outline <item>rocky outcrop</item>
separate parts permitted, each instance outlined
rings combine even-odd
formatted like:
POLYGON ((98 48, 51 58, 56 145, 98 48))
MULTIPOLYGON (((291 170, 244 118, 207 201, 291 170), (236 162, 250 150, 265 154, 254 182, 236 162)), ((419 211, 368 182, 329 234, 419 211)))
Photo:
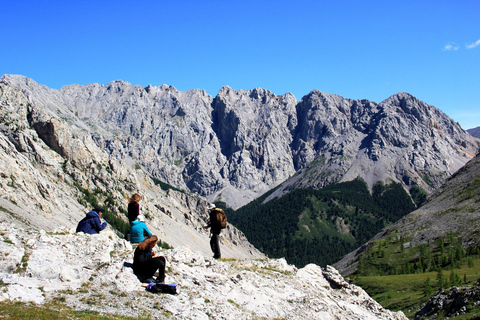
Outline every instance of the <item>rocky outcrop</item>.
POLYGON ((338 319, 407 320, 402 312, 392 312, 383 308, 360 288, 347 283, 333 267, 321 268, 312 264, 300 269, 287 264, 284 259, 274 260, 265 259, 261 260, 246 259, 216 260, 183 246, 168 250, 159 250, 167 259, 166 282, 177 284, 178 295, 157 294, 146 292, 132 270, 133 249, 127 241, 117 238, 111 239, 104 235, 74 234, 71 229, 58 229, 52 232, 32 229, 25 231, 3 221, 0 225, 0 280, 2 284, 0 299, 45 304, 52 301, 77 310, 89 310, 112 315, 136 317, 140 316, 155 319, 312 319, 338 319))
MULTIPOLYGON (((224 86, 214 99, 201 90, 178 91, 172 86, 148 87, 133 86, 123 81, 117 81, 104 85, 68 85, 59 90, 50 89, 22 76, 4 75, 0 81, 5 87, 21 91, 27 102, 35 109, 49 110, 63 120, 85 131, 101 150, 106 150, 113 160, 138 165, 151 175, 181 189, 193 191, 212 201, 220 199, 235 209, 288 180, 273 196, 279 196, 293 187, 321 187, 332 182, 351 180, 360 176, 371 186, 378 180, 392 180, 402 183, 407 189, 416 183, 429 192, 436 188, 478 152, 479 142, 441 111, 405 93, 399 93, 380 103, 363 100, 352 100, 314 90, 298 102, 292 94, 278 96, 265 89, 235 90, 224 86)), ((41 135, 56 129, 56 122, 43 126, 37 125, 33 128, 41 135)), ((52 141, 44 140, 52 149, 62 154, 68 151, 60 148, 52 141)))
POLYGON ((480 300, 480 283, 477 281, 474 285, 458 287, 453 287, 447 291, 443 290, 440 290, 430 298, 426 304, 422 306, 420 310, 416 312, 414 319, 419 320, 437 319, 439 314, 442 314, 444 317, 453 318, 467 313, 469 309, 478 305, 480 300))
POLYGON ((376 181, 395 181, 401 183, 407 190, 413 185, 418 185, 429 193, 438 187, 451 175, 473 157, 479 151, 479 141, 471 137, 456 123, 438 109, 425 103, 406 93, 399 93, 378 104, 367 100, 355 101, 314 90, 297 105, 298 125, 293 146, 295 163, 300 169, 295 176, 270 196, 267 200, 281 195, 290 188, 320 188, 332 182, 347 181, 362 177, 371 188, 376 181))

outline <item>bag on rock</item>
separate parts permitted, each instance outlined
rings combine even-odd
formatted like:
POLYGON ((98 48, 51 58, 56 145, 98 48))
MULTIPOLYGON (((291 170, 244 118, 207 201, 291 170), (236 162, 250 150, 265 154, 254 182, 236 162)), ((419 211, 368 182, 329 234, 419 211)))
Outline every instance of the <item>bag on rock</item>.
POLYGON ((174 284, 154 283, 152 283, 147 286, 147 290, 153 293, 160 293, 173 294, 177 294, 176 285, 174 284))

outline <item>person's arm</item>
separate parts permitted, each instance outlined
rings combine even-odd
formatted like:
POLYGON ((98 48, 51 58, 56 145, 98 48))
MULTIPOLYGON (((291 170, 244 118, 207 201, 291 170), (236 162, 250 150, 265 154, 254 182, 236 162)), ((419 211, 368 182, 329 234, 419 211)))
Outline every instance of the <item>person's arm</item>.
POLYGON ((209 216, 210 218, 209 223, 203 228, 207 229, 211 227, 212 227, 212 220, 213 222, 212 217, 212 213, 210 212, 209 216))
POLYGON ((99 232, 106 228, 107 224, 107 222, 101 223, 100 219, 99 217, 95 217, 93 220, 94 224, 94 227, 97 232, 99 232))
POLYGON ((152 235, 147 226, 146 225, 145 223, 144 228, 144 235, 147 234, 145 235, 150 236, 152 235))
POLYGON ((153 255, 152 254, 151 249, 147 251, 145 251, 139 250, 138 257, 138 262, 142 264, 152 259, 153 255))

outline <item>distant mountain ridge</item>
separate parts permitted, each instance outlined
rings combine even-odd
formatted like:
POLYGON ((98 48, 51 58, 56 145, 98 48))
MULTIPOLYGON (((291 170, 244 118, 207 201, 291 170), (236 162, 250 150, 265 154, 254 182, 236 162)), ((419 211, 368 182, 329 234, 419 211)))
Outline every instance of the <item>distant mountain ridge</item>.
POLYGON ((192 190, 212 201, 219 199, 236 209, 276 186, 284 183, 272 197, 279 196, 293 187, 321 187, 333 182, 353 180, 360 175, 370 187, 378 180, 392 180, 402 183, 407 189, 413 185, 418 185, 429 192, 442 184, 448 176, 457 170, 479 151, 479 142, 441 111, 405 93, 399 93, 378 104, 367 100, 352 100, 314 90, 298 102, 292 94, 278 96, 265 89, 235 90, 224 86, 214 99, 202 90, 177 91, 173 86, 147 87, 133 86, 120 80, 104 85, 93 84, 64 86, 61 90, 50 89, 22 76, 4 75, 0 82, 22 92, 30 103, 41 108, 48 108, 60 115, 63 119, 89 132, 98 147, 119 160, 139 165, 153 176, 179 188, 192 190))
POLYGON ((468 128, 467 132, 474 137, 479 138, 480 138, 480 126, 475 128, 469 129, 468 128))

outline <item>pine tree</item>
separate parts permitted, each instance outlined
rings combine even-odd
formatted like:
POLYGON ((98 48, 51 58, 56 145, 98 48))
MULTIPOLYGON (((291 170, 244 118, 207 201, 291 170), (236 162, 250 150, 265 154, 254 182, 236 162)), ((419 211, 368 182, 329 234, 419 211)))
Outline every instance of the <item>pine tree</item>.
POLYGON ((443 288, 445 284, 444 281, 445 281, 444 276, 442 270, 439 270, 437 274, 437 284, 439 289, 442 289, 443 288))
POLYGON ((425 297, 428 297, 432 295, 433 293, 433 289, 431 285, 430 278, 431 277, 428 277, 424 284, 424 288, 423 292, 425 297))

